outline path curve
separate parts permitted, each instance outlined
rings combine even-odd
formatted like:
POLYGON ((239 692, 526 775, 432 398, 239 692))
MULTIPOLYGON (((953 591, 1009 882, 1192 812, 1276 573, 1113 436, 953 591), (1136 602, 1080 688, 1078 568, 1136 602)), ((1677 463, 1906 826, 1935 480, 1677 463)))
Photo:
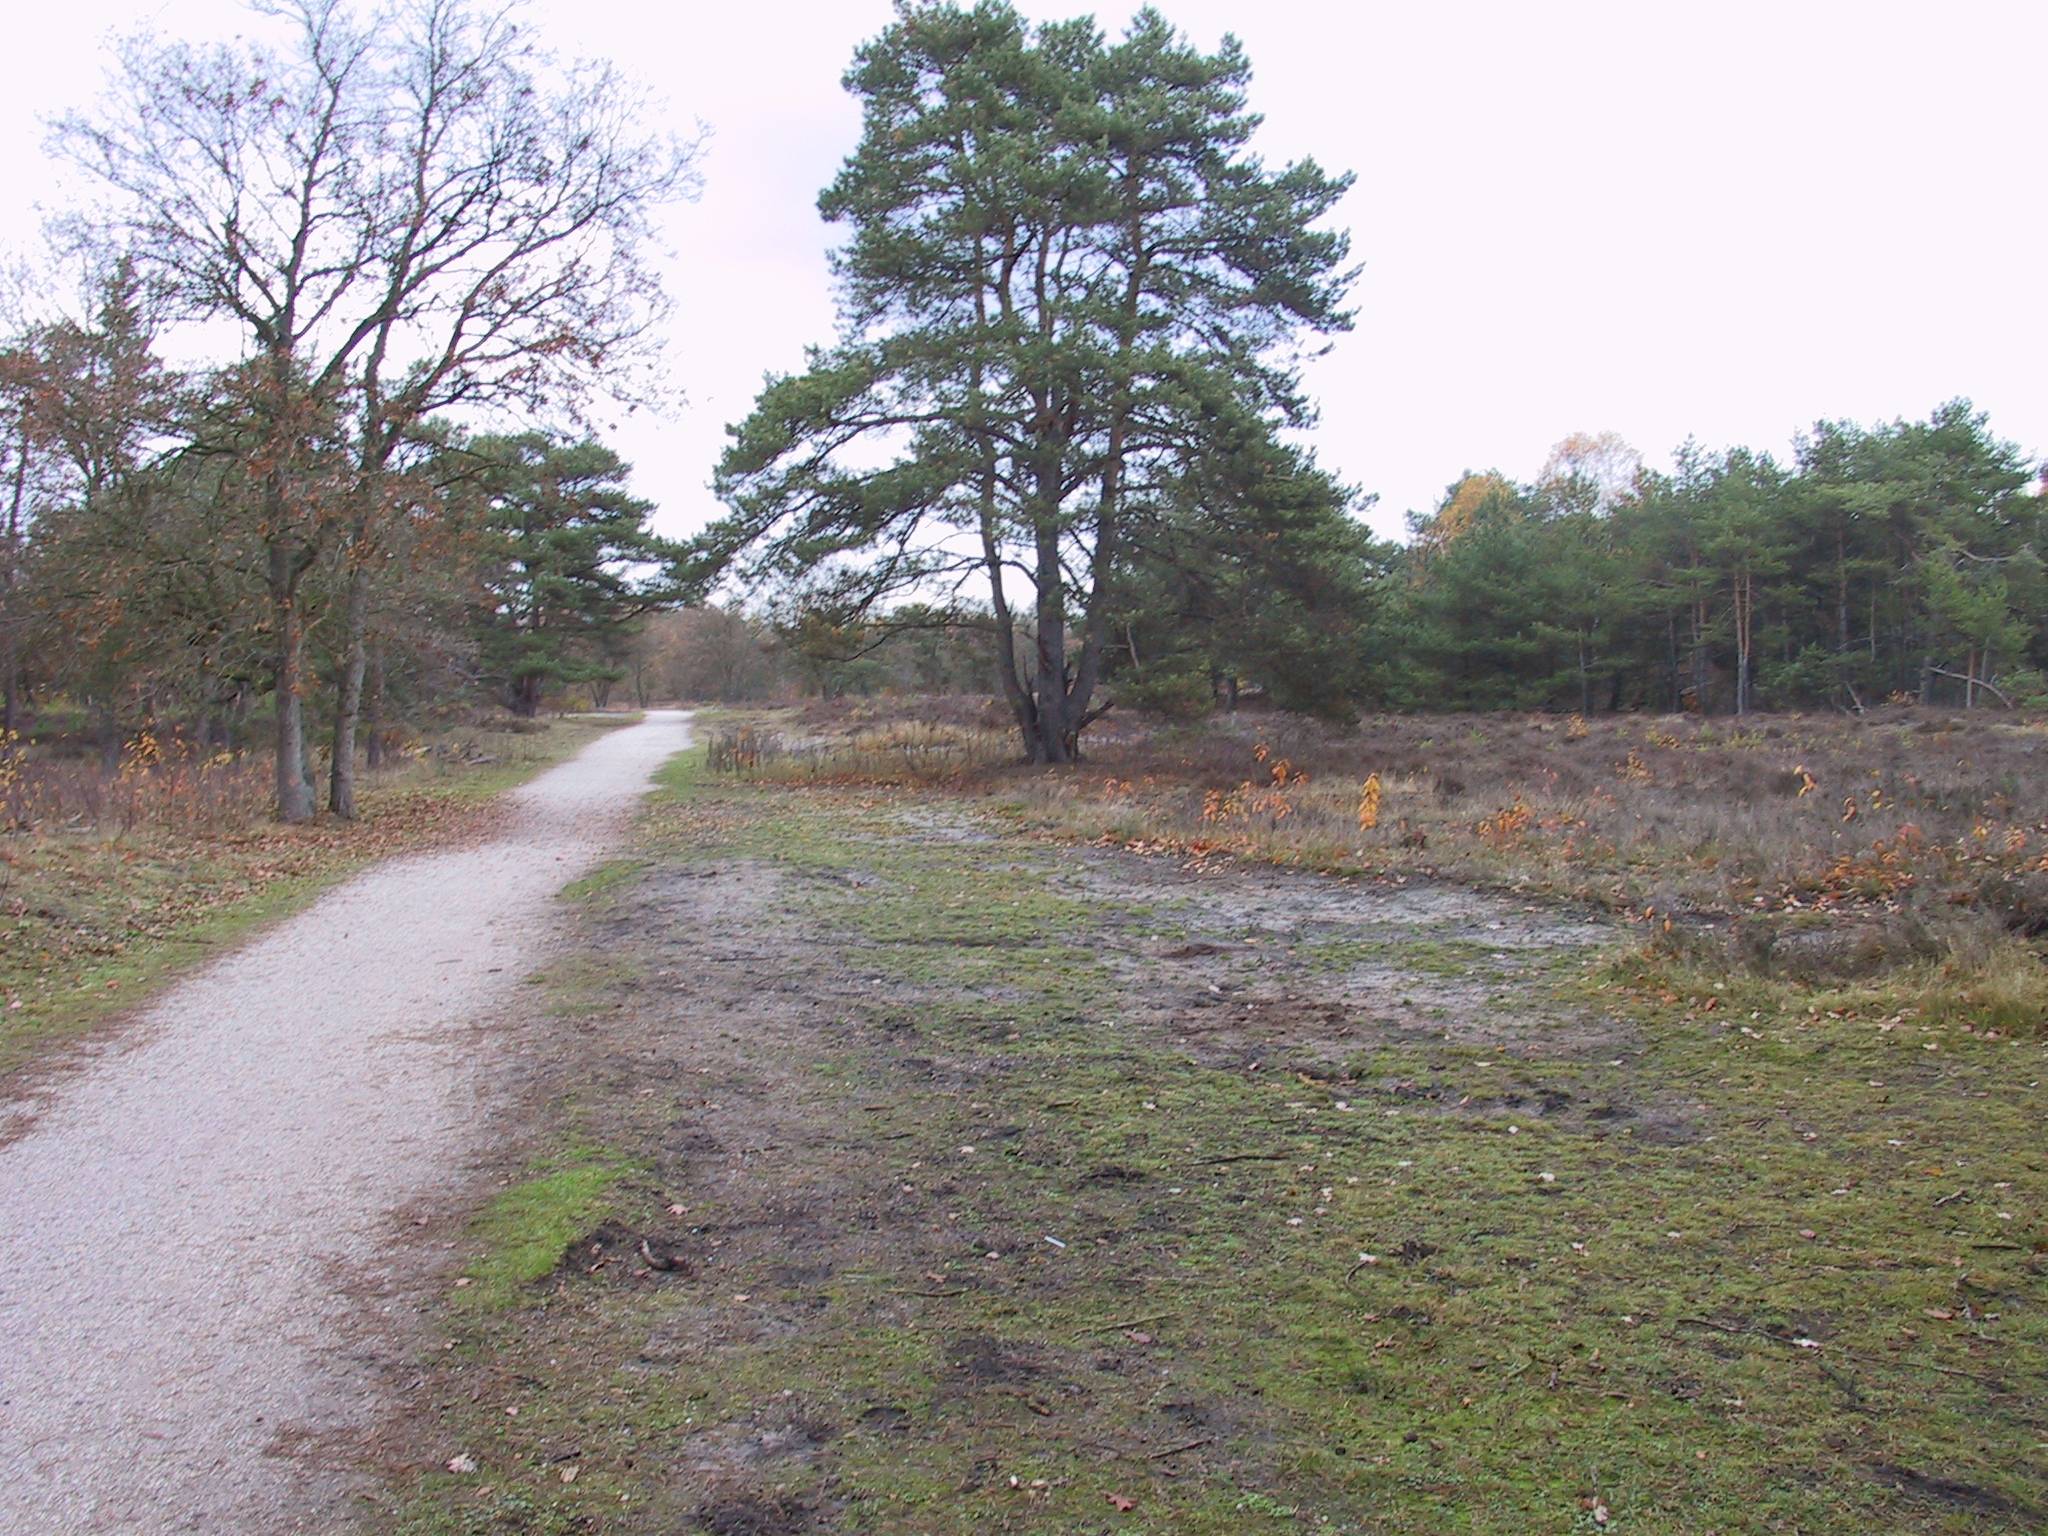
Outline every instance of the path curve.
POLYGON ((609 734, 515 793, 509 831, 483 846, 388 861, 352 879, 261 939, 177 984, 96 1060, 57 1084, 26 1133, 0 1148, 0 1530, 15 1536, 93 1532, 328 1532, 348 1524, 340 1486, 283 1451, 309 1437, 361 1430, 373 1420, 378 1394, 368 1363, 348 1350, 369 1309, 400 1310, 404 1297, 376 1284, 380 1250, 402 1208, 445 1189, 469 1152, 482 1144, 490 1016, 532 968, 558 889, 615 845, 654 769, 689 742, 688 714, 661 710, 609 734))

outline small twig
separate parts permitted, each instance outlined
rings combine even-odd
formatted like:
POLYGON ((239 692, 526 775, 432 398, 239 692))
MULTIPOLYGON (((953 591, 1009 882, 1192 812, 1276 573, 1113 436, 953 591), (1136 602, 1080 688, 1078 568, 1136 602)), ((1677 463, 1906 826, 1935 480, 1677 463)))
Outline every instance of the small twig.
POLYGON ((1968 1195, 1966 1191, 1960 1189, 1956 1191, 1938 1198, 1933 1203, 1933 1207, 1938 1209, 1958 1200, 1970 1201, 1972 1197, 1968 1195))
POLYGON ((2005 1383, 1999 1378, 1958 1368, 1949 1367, 1934 1363, 1902 1360, 1890 1360, 1885 1357, 1834 1347, 1833 1352, 1843 1357, 1864 1363, 1881 1366, 1891 1365, 1909 1369, 1919 1369, 1964 1379, 2001 1391, 2005 1390, 2005 1383))
POLYGON ((1082 1329, 1077 1332, 1076 1337, 1085 1337, 1095 1334, 1121 1331, 1137 1327, 1147 1323, 1164 1320, 1174 1316, 1173 1312, 1162 1312, 1120 1321, 1109 1322, 1082 1329))
MULTIPOLYGON (((1923 1370, 1965 1379, 2003 1391, 2005 1385, 1999 1378, 1935 1363, 1899 1359, 1852 1350, 1839 1346, 1816 1343, 1809 1347, 1818 1359, 1825 1353, 1877 1366, 1923 1370)), ((1681 1317, 1675 1320, 1679 1324, 1708 1329, 1730 1335, 1754 1337, 1793 1348, 1802 1348, 1796 1340, 1756 1328, 1733 1326, 1702 1318, 1681 1317)))
POLYGON ((912 1290, 899 1292, 907 1295, 926 1298, 948 1298, 961 1296, 969 1293, 966 1288, 941 1290, 912 1290))
POLYGON ((983 1389, 992 1395, 1014 1398, 1024 1404, 1030 1411, 1042 1417, 1052 1417, 1052 1409, 1022 1388, 997 1385, 983 1389))
POLYGON ((1832 1369, 1823 1361, 1819 1361, 1818 1366, 1821 1375, 1839 1389, 1846 1397, 1852 1409, 1859 1411, 1865 1411, 1865 1399, 1852 1379, 1832 1369))
POLYGON ((1727 1325, 1703 1318, 1681 1317, 1676 1320, 1680 1324, 1707 1329, 1727 1334, 1740 1336, 1753 1335, 1768 1338, 1776 1337, 1748 1327, 1727 1325))
POLYGON ((1214 1443, 1214 1437, 1210 1436, 1191 1441, 1163 1450, 1151 1453, 1147 1456, 1147 1460, 1161 1460, 1214 1443))
POLYGON ((1197 1160, 1195 1166, 1214 1166, 1252 1161, 1288 1161, 1294 1154, 1282 1152, 1271 1153, 1250 1153, 1234 1154, 1197 1160))

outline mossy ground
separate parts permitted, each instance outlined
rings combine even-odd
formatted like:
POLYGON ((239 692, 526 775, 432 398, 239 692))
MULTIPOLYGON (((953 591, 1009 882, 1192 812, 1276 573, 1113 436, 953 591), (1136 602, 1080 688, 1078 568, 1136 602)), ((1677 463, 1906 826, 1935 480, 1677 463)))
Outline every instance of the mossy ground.
POLYGON ((1674 976, 1497 898, 1326 886, 1280 871, 1198 869, 1006 836, 929 794, 732 787, 703 781, 687 757, 669 771, 632 859, 580 883, 586 959, 554 975, 561 1132, 605 1184, 492 1207, 468 1247, 510 1307, 452 1306, 431 1362, 423 1454, 380 1509, 379 1528, 423 1532, 1044 1532, 2038 1531, 2048 1519, 2042 1042, 1954 1023, 1843 1021, 1792 989, 1674 976))

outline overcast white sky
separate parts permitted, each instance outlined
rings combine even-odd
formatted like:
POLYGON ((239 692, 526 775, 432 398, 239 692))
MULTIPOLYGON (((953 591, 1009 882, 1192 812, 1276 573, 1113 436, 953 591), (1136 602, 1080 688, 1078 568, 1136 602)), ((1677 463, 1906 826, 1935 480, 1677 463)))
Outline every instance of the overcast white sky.
MULTIPOLYGON (((2039 77, 2048 59, 2048 4, 1871 0, 1331 5, 1299 0, 1161 0, 1160 9, 1204 46, 1233 29, 1248 47, 1269 160, 1308 154, 1360 178, 1342 212, 1365 270, 1355 295, 1359 324, 1314 371, 1323 461, 1381 500, 1370 520, 1389 534, 1468 466, 1528 478, 1566 432, 1612 429, 1660 463, 1684 436, 1786 451, 1793 433, 1818 417, 1913 417, 1958 394, 1990 411, 1994 428, 2036 453, 2048 448, 2048 215, 2044 213, 2039 77)), ((717 511, 706 485, 728 421, 744 414, 764 371, 797 368, 805 344, 830 340, 833 316, 816 195, 856 140, 858 111, 837 85, 857 43, 887 25, 888 0, 534 0, 535 22, 559 52, 612 56, 714 130, 703 198, 674 217, 672 369, 691 401, 673 420, 623 420, 614 436, 669 534, 689 533, 717 511)), ((96 96, 109 34, 135 29, 224 36, 243 22, 236 0, 68 0, 15 14, 0 119, 0 242, 18 250, 35 240, 36 206, 62 196, 42 155, 41 119, 96 96)), ((1118 31, 1130 7, 1022 0, 1033 17, 1093 13, 1118 31)))

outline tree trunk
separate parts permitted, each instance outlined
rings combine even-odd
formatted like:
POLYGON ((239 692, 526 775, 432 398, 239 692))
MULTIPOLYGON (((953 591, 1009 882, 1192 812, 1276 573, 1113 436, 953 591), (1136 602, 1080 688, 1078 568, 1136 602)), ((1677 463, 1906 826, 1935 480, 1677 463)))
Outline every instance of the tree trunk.
POLYGON ((112 774, 120 768, 122 744, 117 703, 111 697, 102 701, 98 707, 99 721, 99 754, 103 771, 112 774))
MULTIPOLYGON (((1073 761, 1073 739, 1078 732, 1070 721, 1063 576, 1061 570, 1056 507, 1047 506, 1041 510, 1036 539, 1036 573, 1038 586, 1034 728, 1027 745, 1032 762, 1058 764, 1073 761)), ((1041 471, 1041 497, 1048 476, 1041 471)))
POLYGON ((329 791, 329 810, 338 817, 352 821, 357 815, 355 776, 357 739, 367 658, 367 626, 369 606, 369 577, 367 567, 358 562, 351 568, 345 603, 345 651, 337 685, 329 791))
POLYGON ((1735 700, 1735 713, 1739 719, 1747 714, 1749 705, 1749 680, 1751 665, 1753 586, 1752 577, 1745 571, 1738 574, 1733 584, 1733 598, 1737 653, 1735 700))
POLYGON ((1667 650, 1669 706, 1673 714, 1680 711, 1682 700, 1681 676, 1675 614, 1667 610, 1667 650))
POLYGON ((514 712, 521 717, 531 719, 538 715, 543 683, 542 677, 538 674, 526 674, 514 679, 510 703, 514 712))
POLYGON ((15 594, 20 567, 26 512, 26 492, 30 439, 28 407, 24 404, 5 534, 4 571, 0 571, 0 688, 4 688, 4 702, 0 702, 0 745, 12 746, 21 726, 20 682, 21 670, 15 594))
POLYGON ((274 661, 276 786, 277 815, 285 823, 299 823, 311 817, 314 811, 312 786, 304 765, 306 748, 302 696, 304 685, 304 626, 296 595, 304 568, 297 551, 288 540, 273 540, 269 549, 269 586, 276 628, 276 649, 274 661))
POLYGON ((21 723, 20 684, 21 671, 18 643, 13 629, 12 616, 0 617, 0 626, 4 626, 4 633, 0 633, 0 676, 4 676, 4 691, 0 691, 0 749, 11 746, 19 734, 21 723))
POLYGON ((383 670, 381 657, 373 648, 369 653, 367 666, 368 676, 364 706, 364 728, 366 739, 366 765, 369 771, 375 772, 384 766, 385 746, 382 721, 383 709, 383 670))
POLYGON ((1849 586, 1846 559, 1846 531, 1837 528, 1837 652, 1845 655, 1851 645, 1850 626, 1849 586))
POLYGON ((1706 622, 1706 604, 1702 601, 1694 603, 1691 618, 1692 665, 1695 709, 1703 716, 1708 713, 1708 660, 1705 636, 1706 622))
POLYGON ((1004 699, 1009 702, 1027 760, 1035 757, 1036 711, 1034 703, 1019 674, 1015 620, 1002 586, 1000 554, 993 533, 993 469, 984 483, 984 504, 981 532, 985 565, 989 578, 994 618, 994 657, 1004 699))

